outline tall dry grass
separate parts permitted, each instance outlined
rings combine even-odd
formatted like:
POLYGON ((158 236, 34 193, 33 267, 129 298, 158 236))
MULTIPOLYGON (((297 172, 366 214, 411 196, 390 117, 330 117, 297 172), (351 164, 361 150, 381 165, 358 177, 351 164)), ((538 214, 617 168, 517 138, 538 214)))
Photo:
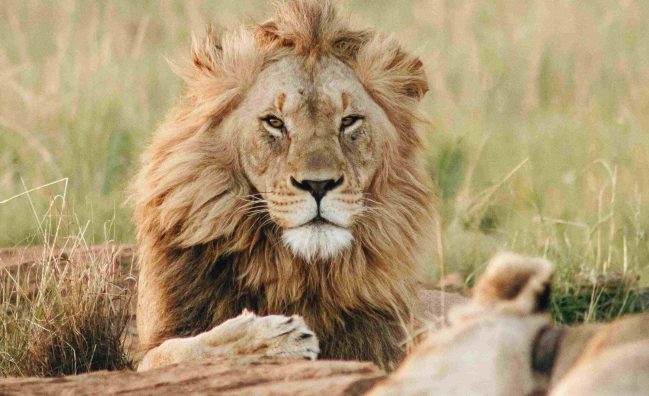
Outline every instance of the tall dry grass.
MULTIPOLYGON (((63 178, 63 194, 53 199, 47 212, 41 217, 31 205, 39 232, 48 243, 25 251, 12 259, 10 267, 0 258, 0 376, 59 376, 103 369, 108 370, 130 368, 133 362, 127 352, 130 340, 126 336, 126 329, 132 314, 129 309, 135 280, 131 275, 131 267, 123 268, 117 257, 117 247, 108 245, 100 249, 91 249, 85 238, 89 223, 80 223, 67 217, 65 183, 63 178)), ((12 199, 24 198, 29 202, 32 190, 12 199)), ((110 230, 106 230, 105 239, 110 238, 110 230)))
POLYGON ((110 255, 76 252, 85 248, 76 242, 71 242, 69 259, 53 255, 50 247, 45 247, 28 274, 21 271, 12 274, 0 273, 0 376, 52 376, 67 375, 99 370, 113 370, 132 368, 132 357, 127 354, 128 345, 125 332, 130 316, 129 309, 130 291, 123 283, 123 279, 113 267, 110 255))

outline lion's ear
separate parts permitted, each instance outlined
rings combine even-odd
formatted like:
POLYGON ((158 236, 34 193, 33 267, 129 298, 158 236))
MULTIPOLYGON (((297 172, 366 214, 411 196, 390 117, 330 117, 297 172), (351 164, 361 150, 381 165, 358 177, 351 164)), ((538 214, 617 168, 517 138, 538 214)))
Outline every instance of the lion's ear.
POLYGON ((208 25, 206 33, 204 37, 199 39, 194 35, 192 35, 192 51, 191 53, 193 66, 200 70, 212 73, 216 70, 218 64, 219 52, 223 50, 213 30, 212 26, 208 25))
POLYGON ((196 82, 200 85, 207 84, 207 91, 212 94, 231 89, 245 89, 250 86, 263 66, 264 56, 257 44, 254 34, 250 30, 243 28, 237 30, 225 32, 218 38, 212 27, 208 25, 206 33, 202 38, 192 37, 191 65, 184 70, 174 67, 188 84, 196 82))
POLYGON ((249 30, 242 29, 226 32, 218 39, 213 30, 208 26, 206 35, 200 39, 193 37, 193 42, 191 56, 191 63, 185 67, 171 64, 174 69, 185 81, 187 87, 186 98, 195 103, 192 107, 195 120, 204 120, 210 118, 217 121, 237 105, 244 91, 252 84, 262 68, 264 60, 263 55, 259 49, 254 36, 249 30))
POLYGON ((411 64, 411 68, 410 72, 413 76, 410 83, 412 83, 407 88, 407 93, 408 95, 417 99, 420 99, 428 92, 429 88, 428 83, 423 66, 423 64, 420 59, 416 56, 411 64))
POLYGON ((389 98, 393 101, 408 99, 420 100, 428 90, 428 84, 422 63, 416 56, 406 53, 392 36, 375 35, 361 47, 356 57, 356 70, 361 81, 371 93, 385 99, 389 98))
POLYGON ((553 265, 547 260, 536 257, 529 257, 508 253, 501 253, 491 260, 485 272, 476 285, 473 292, 473 303, 480 306, 503 312, 518 314, 528 314, 547 311, 550 304, 551 283, 554 270, 553 265))

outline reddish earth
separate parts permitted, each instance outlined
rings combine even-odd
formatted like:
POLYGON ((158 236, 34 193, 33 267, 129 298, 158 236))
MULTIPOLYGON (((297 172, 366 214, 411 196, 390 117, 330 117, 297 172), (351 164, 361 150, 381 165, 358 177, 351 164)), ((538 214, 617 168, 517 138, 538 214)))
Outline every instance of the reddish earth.
POLYGON ((0 380, 0 395, 50 394, 72 394, 76 395, 109 394, 141 395, 150 394, 181 394, 264 395, 325 395, 329 396, 348 395, 361 395, 383 378, 384 373, 371 363, 359 362, 284 360, 261 359, 253 357, 243 357, 238 359, 199 361, 176 365, 143 373, 129 371, 117 372, 108 372, 104 371, 81 375, 58 378, 12 378, 0 380))

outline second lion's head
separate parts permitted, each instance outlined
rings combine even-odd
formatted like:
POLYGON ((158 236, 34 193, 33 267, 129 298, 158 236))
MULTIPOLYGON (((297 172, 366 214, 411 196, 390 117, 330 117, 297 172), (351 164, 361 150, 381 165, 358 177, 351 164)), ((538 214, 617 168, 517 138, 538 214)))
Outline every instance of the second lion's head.
POLYGON ((427 177, 420 160, 422 139, 415 129, 417 103, 428 89, 421 62, 401 49, 393 38, 364 30, 349 30, 328 2, 293 0, 279 4, 275 18, 267 22, 217 36, 210 31, 205 39, 195 42, 190 66, 180 70, 187 85, 186 97, 157 134, 147 155, 136 188, 140 231, 154 230, 168 243, 182 248, 218 241, 225 253, 245 250, 264 243, 304 261, 327 260, 337 257, 395 252, 394 256, 415 254, 418 235, 430 229, 432 217, 427 177), (267 244, 268 234, 278 239, 267 244))

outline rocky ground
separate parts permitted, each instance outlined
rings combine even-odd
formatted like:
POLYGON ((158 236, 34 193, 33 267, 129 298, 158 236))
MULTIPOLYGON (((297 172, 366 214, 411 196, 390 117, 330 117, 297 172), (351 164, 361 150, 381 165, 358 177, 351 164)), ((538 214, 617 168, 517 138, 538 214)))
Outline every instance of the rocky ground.
POLYGON ((56 378, 12 378, 0 380, 0 395, 23 395, 27 394, 58 395, 125 394, 123 395, 175 394, 270 395, 361 395, 384 377, 384 373, 371 363, 360 362, 284 360, 261 359, 253 357, 223 360, 215 359, 185 363, 143 373, 137 373, 132 371, 110 372, 104 371, 81 375, 56 378))

